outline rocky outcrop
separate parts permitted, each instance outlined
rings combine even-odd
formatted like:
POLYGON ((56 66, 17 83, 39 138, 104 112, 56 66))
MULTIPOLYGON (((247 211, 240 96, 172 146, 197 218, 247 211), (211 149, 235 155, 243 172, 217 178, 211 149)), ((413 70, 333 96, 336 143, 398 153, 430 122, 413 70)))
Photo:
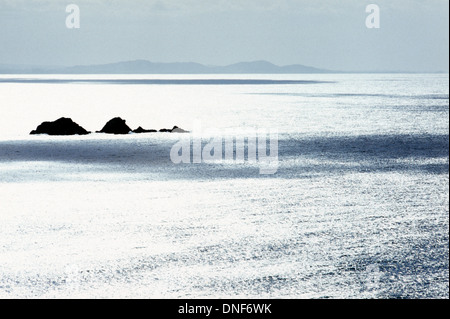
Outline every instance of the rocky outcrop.
POLYGON ((121 119, 120 117, 116 117, 107 122, 103 128, 99 131, 97 131, 101 133, 116 134, 127 134, 131 132, 131 128, 127 125, 125 120, 121 119))
POLYGON ((85 135, 90 133, 71 119, 63 117, 53 122, 44 122, 39 125, 36 129, 30 132, 30 134, 37 134, 60 135, 85 135))
POLYGON ((150 133, 157 132, 157 130, 151 129, 147 130, 149 129, 144 129, 140 126, 136 129, 132 131, 135 133, 150 133))
MULTIPOLYGON (((64 118, 64 117, 52 122, 44 122, 38 126, 36 130, 31 131, 30 134, 66 135, 84 135, 90 133, 69 118, 64 118)), ((127 125, 125 120, 119 117, 116 117, 107 122, 103 128, 96 133, 121 134, 127 134, 131 132, 138 133, 149 133, 158 132, 156 129, 145 129, 140 126, 137 129, 133 130, 127 125)), ((171 129, 164 128, 159 130, 159 132, 178 133, 186 133, 190 132, 175 126, 171 129)))
POLYGON ((189 133, 189 131, 187 131, 176 126, 174 126, 171 131, 171 133, 189 133))

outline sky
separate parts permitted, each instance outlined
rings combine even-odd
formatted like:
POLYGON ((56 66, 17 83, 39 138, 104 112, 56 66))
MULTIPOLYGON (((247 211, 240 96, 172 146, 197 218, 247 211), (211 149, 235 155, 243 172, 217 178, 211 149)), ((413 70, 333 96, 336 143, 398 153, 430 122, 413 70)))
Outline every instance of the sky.
POLYGON ((449 0, 443 0, 265 0, 25 0, 0 0, 0 64, 65 66, 99 64, 142 59, 154 62, 194 62, 210 65, 225 65, 245 61, 265 60, 278 65, 298 64, 339 71, 368 71, 449 72, 449 0), (80 10, 80 29, 67 29, 66 24, 66 7, 70 4, 76 4, 80 10), (376 4, 380 9, 380 28, 366 28, 366 6, 370 4, 376 4))

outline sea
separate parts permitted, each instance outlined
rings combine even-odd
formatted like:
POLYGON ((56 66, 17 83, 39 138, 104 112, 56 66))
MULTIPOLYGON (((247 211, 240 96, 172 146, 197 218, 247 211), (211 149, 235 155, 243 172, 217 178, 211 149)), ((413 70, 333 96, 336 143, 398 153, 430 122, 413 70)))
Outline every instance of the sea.
POLYGON ((449 298, 449 74, 381 74, 325 74, 107 75, 0 75, 0 298, 128 298, 269 298, 284 299, 449 298), (42 122, 55 120, 66 116, 93 133, 80 136, 28 135, 42 122), (165 132, 119 135, 96 133, 113 117, 122 117, 131 128, 159 129, 177 126, 190 133, 165 132), (276 169, 269 174, 261 174, 260 157, 252 159, 249 152, 253 132, 268 132, 257 137, 276 154, 276 169), (193 160, 194 137, 212 155, 227 138, 232 141, 232 157, 220 156, 198 161, 193 160), (188 161, 176 162, 171 155, 174 145, 188 145, 188 161), (242 162, 234 159, 240 145, 248 153, 242 162), (271 141, 269 132, 276 132, 271 141), (216 149, 207 148, 215 142, 216 149))

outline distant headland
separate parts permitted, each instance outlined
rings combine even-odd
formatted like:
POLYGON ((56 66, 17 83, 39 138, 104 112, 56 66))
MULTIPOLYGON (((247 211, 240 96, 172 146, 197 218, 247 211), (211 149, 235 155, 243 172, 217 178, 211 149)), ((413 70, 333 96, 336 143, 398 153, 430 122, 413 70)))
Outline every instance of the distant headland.
POLYGON ((335 71, 327 70, 299 64, 280 66, 274 64, 267 61, 262 61, 243 62, 222 66, 213 66, 190 62, 166 63, 157 63, 144 60, 136 60, 113 63, 90 65, 80 65, 67 67, 20 65, 0 65, 0 74, 297 74, 320 73, 341 73, 335 71))

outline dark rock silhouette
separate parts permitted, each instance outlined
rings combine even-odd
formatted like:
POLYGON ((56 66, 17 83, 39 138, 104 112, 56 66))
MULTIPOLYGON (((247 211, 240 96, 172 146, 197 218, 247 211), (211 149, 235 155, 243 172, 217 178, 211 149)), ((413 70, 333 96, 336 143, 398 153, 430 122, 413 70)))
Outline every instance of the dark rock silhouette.
POLYGON ((30 132, 30 134, 37 134, 60 135, 85 135, 90 133, 71 119, 63 117, 53 122, 44 122, 39 125, 36 129, 30 132))
POLYGON ((160 129, 159 132, 170 132, 173 130, 164 128, 162 129, 160 129))
POLYGON ((116 134, 127 134, 132 131, 131 128, 126 125, 126 121, 120 118, 121 117, 116 117, 107 122, 103 128, 99 131, 97 131, 101 133, 116 134))
POLYGON ((187 131, 176 126, 174 126, 171 131, 171 133, 189 133, 189 131, 187 131))
POLYGON ((136 129, 132 131, 135 133, 150 133, 157 132, 157 130, 152 129, 146 130, 148 129, 144 129, 140 126, 136 129))

